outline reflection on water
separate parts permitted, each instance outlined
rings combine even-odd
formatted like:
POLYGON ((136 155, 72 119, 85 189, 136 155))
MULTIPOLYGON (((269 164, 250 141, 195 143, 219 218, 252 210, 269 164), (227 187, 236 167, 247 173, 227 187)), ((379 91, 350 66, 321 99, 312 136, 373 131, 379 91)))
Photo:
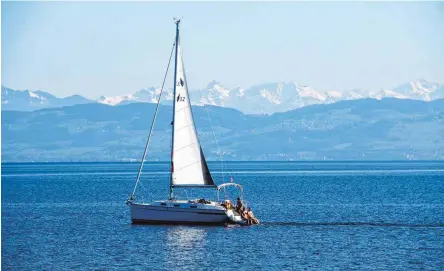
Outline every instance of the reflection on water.
POLYGON ((178 267, 185 267, 188 269, 198 269, 202 268, 202 263, 205 258, 205 254, 207 241, 206 237, 207 233, 206 228, 185 226, 172 226, 167 229, 167 237, 166 250, 168 255, 165 259, 165 265, 167 270, 171 270, 178 267))

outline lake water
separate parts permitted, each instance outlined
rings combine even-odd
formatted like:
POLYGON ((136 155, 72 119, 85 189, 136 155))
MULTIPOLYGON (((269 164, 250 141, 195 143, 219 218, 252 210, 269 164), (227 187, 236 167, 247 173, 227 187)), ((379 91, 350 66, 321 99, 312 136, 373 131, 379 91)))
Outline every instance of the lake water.
MULTIPOLYGON (((222 176, 227 180, 231 176, 244 187, 245 199, 263 224, 249 227, 231 226, 198 226, 132 225, 125 201, 133 188, 138 165, 134 163, 78 163, 2 164, 1 198, 2 270, 190 270, 203 269, 214 270, 262 268, 268 270, 444 270, 444 162, 225 162, 223 172, 219 163, 210 163, 214 178, 220 185, 222 176)), ((146 163, 138 193, 146 201, 167 198, 169 181, 168 163, 146 163)), ((180 197, 215 197, 214 191, 178 190, 176 195, 180 197)))

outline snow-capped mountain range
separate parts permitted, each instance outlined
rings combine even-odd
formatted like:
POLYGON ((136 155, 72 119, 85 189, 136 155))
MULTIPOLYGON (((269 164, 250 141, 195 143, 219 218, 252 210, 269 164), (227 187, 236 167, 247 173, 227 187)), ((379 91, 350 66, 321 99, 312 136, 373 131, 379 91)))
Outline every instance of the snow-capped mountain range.
POLYGON ((2 110, 30 111, 45 108, 68 106, 78 104, 91 103, 95 102, 79 95, 74 95, 63 98, 59 98, 47 92, 38 90, 39 91, 22 90, 24 91, 15 90, 1 86, 1 102, 2 110))
MULTIPOLYGON (((292 82, 288 83, 270 83, 257 85, 246 88, 239 88, 229 89, 223 86, 220 82, 212 81, 204 89, 190 90, 191 101, 195 105, 211 105, 234 108, 248 114, 269 114, 277 112, 283 112, 314 104, 325 104, 343 100, 349 100, 369 98, 381 99, 387 97, 403 99, 410 99, 428 101, 444 98, 444 85, 423 80, 418 80, 400 85, 392 89, 369 90, 363 89, 357 89, 344 91, 334 90, 324 91, 292 82)), ((151 87, 137 91, 131 94, 116 96, 102 96, 95 101, 89 100, 81 96, 76 95, 64 98, 58 98, 44 91, 15 91, 2 86, 2 109, 17 110, 25 111, 48 107, 54 107, 81 103, 96 102, 111 105, 119 105, 136 102, 156 103, 160 88, 151 87)), ((161 100, 173 100, 172 89, 166 89, 161 100)))
MULTIPOLYGON (((309 105, 332 103, 341 100, 349 100, 369 98, 381 99, 387 97, 403 99, 411 99, 429 101, 441 98, 444 98, 444 84, 432 83, 425 80, 418 80, 409 83, 403 84, 393 89, 370 90, 358 89, 347 91, 339 91, 331 90, 325 91, 317 90, 309 86, 304 86, 293 82, 287 83, 271 83, 252 86, 246 89, 242 88, 227 89, 219 81, 212 81, 203 89, 190 91, 192 103, 196 105, 211 105, 235 108, 245 113, 253 114, 283 112, 309 105)), ((160 88, 143 89, 132 94, 112 97, 101 97, 96 101, 111 105, 133 102, 157 102, 157 96, 160 92, 160 88)), ((173 96, 171 89, 167 89, 163 95, 163 100, 171 100, 173 96)))

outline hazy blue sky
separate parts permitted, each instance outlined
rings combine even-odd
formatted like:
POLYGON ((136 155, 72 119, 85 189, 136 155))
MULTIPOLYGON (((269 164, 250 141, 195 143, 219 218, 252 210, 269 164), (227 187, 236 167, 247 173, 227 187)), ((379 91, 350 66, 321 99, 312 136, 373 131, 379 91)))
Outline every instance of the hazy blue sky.
POLYGON ((293 81, 320 89, 389 88, 405 82, 421 78, 444 83, 444 3, 433 2, 427 3, 414 2, 401 3, 363 2, 359 3, 257 2, 203 2, 183 3, 136 2, 130 3, 103 2, 2 2, 2 85, 16 89, 42 89, 62 97, 76 93, 92 98, 100 96, 130 93, 144 87, 161 85, 175 33, 173 16, 182 16, 181 39, 189 87, 193 89, 205 87, 209 81, 216 79, 229 88, 278 81, 293 81))

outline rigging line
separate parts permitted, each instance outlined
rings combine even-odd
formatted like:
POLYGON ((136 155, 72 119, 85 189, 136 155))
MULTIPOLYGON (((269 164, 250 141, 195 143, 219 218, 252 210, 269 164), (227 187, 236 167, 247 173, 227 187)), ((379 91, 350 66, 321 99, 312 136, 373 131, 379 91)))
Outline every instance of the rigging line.
POLYGON ((130 200, 134 199, 134 195, 136 191, 137 187, 138 184, 140 180, 140 176, 142 171, 144 162, 149 145, 154 126, 156 120, 159 107, 161 98, 163 92, 166 79, 171 61, 174 50, 174 49, 176 45, 174 42, 172 48, 171 52, 166 71, 162 85, 160 93, 158 98, 154 116, 150 129, 149 133, 145 147, 142 159, 137 176, 136 183, 132 193, 129 199, 130 200))
MULTIPOLYGON (((214 131, 210 115, 207 108, 205 103, 203 103, 203 107, 204 107, 207 114, 207 116, 209 120, 210 126, 217 148, 219 154, 219 158, 221 166, 222 176, 222 180, 224 183, 225 179, 225 175, 223 161, 222 153, 221 153, 217 138, 214 131)), ((202 90, 200 90, 201 99, 201 101, 203 97, 202 93, 202 90)))

